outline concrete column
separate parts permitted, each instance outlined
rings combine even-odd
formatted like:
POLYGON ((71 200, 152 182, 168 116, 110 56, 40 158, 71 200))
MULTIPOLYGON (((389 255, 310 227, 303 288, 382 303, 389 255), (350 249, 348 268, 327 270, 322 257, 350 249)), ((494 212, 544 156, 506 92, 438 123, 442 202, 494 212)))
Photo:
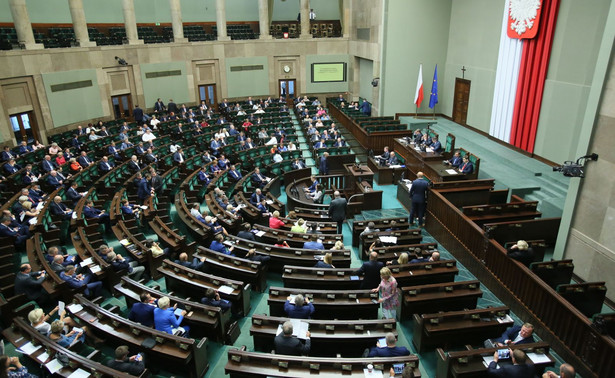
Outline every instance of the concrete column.
POLYGON ((301 31, 300 38, 311 38, 311 28, 309 16, 310 8, 309 0, 301 0, 300 3, 301 26, 301 31))
POLYGON ((259 21, 260 35, 259 39, 272 39, 272 37, 269 33, 269 25, 270 27, 269 17, 268 0, 259 0, 259 21))
POLYGON ((82 0, 69 0, 69 6, 74 30, 77 41, 80 47, 90 47, 97 46, 95 42, 89 40, 89 37, 82 0))
POLYGON ((172 21, 173 33, 174 42, 188 42, 188 38, 184 38, 183 29, 183 25, 182 21, 180 0, 169 0, 170 2, 171 17, 172 21))
POLYGON ((136 20, 134 8, 134 4, 133 0, 122 0, 122 5, 123 13, 125 24, 126 35, 129 45, 136 45, 143 44, 144 41, 138 39, 136 20))
POLYGON ((25 49, 43 49, 45 45, 35 43, 32 27, 26 5, 26 0, 9 0, 9 3, 14 24, 17 34, 19 43, 24 45, 25 49))
POLYGON ((343 11, 342 15, 343 19, 343 28, 342 32, 344 38, 351 38, 352 30, 352 0, 343 0, 343 11))
POLYGON ((218 41, 228 41, 231 39, 227 34, 226 18, 225 5, 225 0, 216 0, 216 13, 217 33, 217 37, 218 41))

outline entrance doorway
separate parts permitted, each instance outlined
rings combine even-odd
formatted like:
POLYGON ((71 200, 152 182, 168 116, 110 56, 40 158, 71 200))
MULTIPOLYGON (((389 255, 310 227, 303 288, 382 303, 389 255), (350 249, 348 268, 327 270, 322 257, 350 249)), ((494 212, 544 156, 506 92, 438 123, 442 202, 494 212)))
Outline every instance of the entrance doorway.
POLYGON ((21 113, 10 116, 10 122, 18 145, 23 141, 26 141, 30 145, 35 139, 40 141, 39 139, 37 127, 33 112, 29 111, 30 112, 21 113))
POLYGON ((293 98, 295 97, 296 85, 296 79, 282 79, 280 80, 279 81, 279 95, 283 97, 288 99, 293 98))
POLYGON ((133 106, 130 94, 125 94, 111 97, 112 103, 115 119, 121 119, 132 120, 132 110, 133 106))
POLYGON ((215 107, 217 103, 216 84, 208 84, 204 85, 199 85, 199 102, 204 101, 209 108, 215 107))
POLYGON ((453 116, 453 121, 457 123, 462 125, 466 125, 469 99, 471 81, 466 79, 456 78, 454 95, 453 116))

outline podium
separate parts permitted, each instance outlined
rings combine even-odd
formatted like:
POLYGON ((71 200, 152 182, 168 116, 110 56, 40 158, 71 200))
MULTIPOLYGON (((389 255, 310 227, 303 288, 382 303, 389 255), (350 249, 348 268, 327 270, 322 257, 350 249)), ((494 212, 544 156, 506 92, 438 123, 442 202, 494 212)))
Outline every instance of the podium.
POLYGON ((369 184, 369 186, 373 188, 374 173, 367 165, 361 164, 358 165, 353 163, 351 164, 344 164, 345 172, 345 190, 354 191, 356 187, 356 183, 361 184, 365 182, 369 184))

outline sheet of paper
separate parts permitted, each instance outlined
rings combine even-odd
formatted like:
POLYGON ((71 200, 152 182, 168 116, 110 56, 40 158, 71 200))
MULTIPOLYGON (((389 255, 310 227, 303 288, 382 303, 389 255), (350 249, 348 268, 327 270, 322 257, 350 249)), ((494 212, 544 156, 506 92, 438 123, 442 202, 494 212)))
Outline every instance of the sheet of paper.
POLYGON ((502 318, 497 318, 497 321, 500 323, 509 322, 513 321, 513 320, 507 313, 506 316, 502 318))
POLYGON ((433 152, 433 148, 429 147, 426 147, 426 152, 430 152, 429 153, 433 152))
MULTIPOLYGON (((293 326, 293 336, 297 337, 301 339, 306 339, 306 334, 308 330, 309 332, 309 324, 306 322, 302 321, 299 319, 290 319, 291 322, 293 326)), ((280 324, 276 332, 276 336, 282 333, 282 324, 280 324)))
POLYGON ((125 239, 123 239, 119 241, 121 245, 122 244, 124 246, 128 245, 130 244, 129 240, 125 239))
POLYGON ((175 308, 174 314, 177 316, 181 316, 183 311, 183 309, 177 308, 176 310, 175 308))
POLYGON ((274 201, 272 200, 266 200, 266 204, 270 205, 274 203, 274 201))
POLYGON ((378 347, 382 348, 386 347, 387 343, 386 345, 386 338, 382 338, 378 339, 378 347))
POLYGON ((36 208, 36 210, 40 210, 38 211, 42 210, 43 206, 44 208, 45 202, 39 202, 36 208))
MULTIPOLYGON (((483 356, 483 360, 485 364, 485 366, 488 366, 494 359, 492 353, 491 355, 485 356, 483 356)), ((501 367, 498 365, 495 367, 498 369, 501 367)))
POLYGON ((396 244, 397 242, 397 237, 395 236, 380 236, 379 238, 383 243, 396 244))
POLYGON ((80 265, 82 267, 92 264, 93 264, 93 259, 94 258, 90 257, 86 259, 81 262, 80 265))
POLYGON ((83 307, 79 304, 73 304, 66 306, 66 307, 70 312, 74 314, 79 312, 83 310, 83 307))
POLYGON ((225 294, 231 294, 234 290, 233 288, 225 285, 223 285, 219 287, 218 291, 225 294))
POLYGON ((45 363, 49 358, 49 354, 47 352, 43 352, 36 357, 41 363, 45 363))
POLYGON ((34 346, 31 341, 19 347, 17 350, 18 351, 22 353, 27 355, 31 355, 34 352, 42 347, 41 345, 37 346, 34 346))
POLYGON ((399 164, 395 164, 397 165, 391 165, 388 167, 393 168, 399 168, 403 167, 399 164))
POLYGON ((451 175, 455 175, 459 173, 456 170, 452 169, 446 169, 446 172, 451 175))
POLYGON ((544 354, 539 354, 531 352, 532 353, 527 353, 527 357, 535 364, 546 363, 552 362, 548 355, 544 354))
POLYGON ((255 232, 255 235, 259 237, 263 236, 264 234, 265 236, 265 231, 259 231, 255 232))
POLYGON ((97 273, 97 272, 101 271, 101 267, 98 265, 94 265, 89 267, 91 272, 93 273, 97 273))
POLYGON ((367 378, 383 378, 383 372, 379 370, 372 369, 372 372, 370 373, 367 368, 364 368, 364 376, 367 378))
POLYGON ((46 364, 45 365, 45 366, 49 371, 52 374, 56 373, 58 371, 63 367, 59 362, 58 360, 54 358, 54 359, 46 364))
POLYGON ((68 378, 85 378, 90 377, 90 373, 80 368, 78 368, 78 369, 68 376, 68 378))
POLYGON ((148 209, 148 206, 143 205, 138 207, 140 207, 140 208, 144 210, 148 209))
POLYGON ((75 212, 73 212, 71 218, 73 219, 77 219, 77 213, 75 212))
POLYGON ((58 314, 62 314, 65 309, 65 303, 66 302, 60 301, 58 303, 58 314))

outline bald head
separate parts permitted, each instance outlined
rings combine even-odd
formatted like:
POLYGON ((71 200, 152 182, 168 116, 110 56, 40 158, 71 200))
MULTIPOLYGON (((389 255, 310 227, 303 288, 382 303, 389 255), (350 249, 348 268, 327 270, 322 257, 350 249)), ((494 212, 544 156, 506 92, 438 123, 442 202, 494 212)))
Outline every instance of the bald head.
POLYGON ((576 374, 575 369, 569 364, 565 363, 560 366, 560 377, 563 378, 574 378, 576 374))
POLYGON ((418 172, 417 174, 417 178, 419 179, 424 177, 424 173, 422 172, 418 172))
POLYGON ((378 257, 378 256, 377 252, 371 252, 369 256, 369 260, 372 261, 376 261, 378 257))
POLYGON ((340 192, 336 190, 334 193, 334 197, 337 198, 341 197, 340 196, 340 192))
POLYGON ((431 256, 430 261, 438 261, 440 260, 440 256, 439 252, 435 251, 437 252, 433 252, 431 256))

